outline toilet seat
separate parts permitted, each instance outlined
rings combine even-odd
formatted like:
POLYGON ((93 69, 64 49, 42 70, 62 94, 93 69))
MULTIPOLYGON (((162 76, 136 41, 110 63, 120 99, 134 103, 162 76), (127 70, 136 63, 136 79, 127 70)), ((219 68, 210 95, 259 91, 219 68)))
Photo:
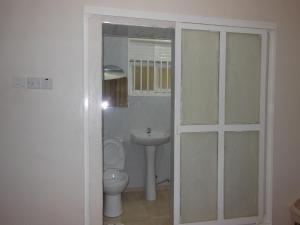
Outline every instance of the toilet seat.
POLYGON ((115 169, 124 170, 125 166, 125 158, 124 149, 122 145, 119 141, 113 139, 109 139, 104 141, 104 170, 109 169, 115 169))

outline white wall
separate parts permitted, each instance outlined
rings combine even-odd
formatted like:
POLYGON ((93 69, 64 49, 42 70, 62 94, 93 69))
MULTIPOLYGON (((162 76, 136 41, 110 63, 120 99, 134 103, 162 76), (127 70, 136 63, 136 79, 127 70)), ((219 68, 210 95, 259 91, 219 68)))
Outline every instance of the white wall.
POLYGON ((70 5, 66 3, 34 1, 6 1, 0 0, 0 7, 0 165, 0 225, 55 225, 64 224, 83 225, 84 198, 83 171, 83 148, 82 101, 83 91, 82 84, 83 56, 81 4, 70 5), (54 79, 54 90, 33 90, 12 88, 12 80, 13 76, 47 76, 54 79))
POLYGON ((295 198, 300 196, 299 160, 300 156, 299 146, 300 106, 299 99, 300 67, 299 63, 300 53, 300 4, 299 0, 253 0, 249 1, 233 0, 222 1, 214 0, 154 0, 150 1, 142 0, 71 0, 0 0, 0 181, 0 225, 17 225, 21 224, 32 225, 83 225, 83 143, 82 139, 83 129, 82 118, 83 104, 83 4, 113 7, 196 15, 271 21, 276 22, 278 26, 276 93, 274 161, 274 188, 273 219, 275 225, 287 225, 289 221, 288 207, 295 198), (12 76, 36 76, 45 75, 54 78, 54 89, 50 91, 12 89, 11 83, 12 76))

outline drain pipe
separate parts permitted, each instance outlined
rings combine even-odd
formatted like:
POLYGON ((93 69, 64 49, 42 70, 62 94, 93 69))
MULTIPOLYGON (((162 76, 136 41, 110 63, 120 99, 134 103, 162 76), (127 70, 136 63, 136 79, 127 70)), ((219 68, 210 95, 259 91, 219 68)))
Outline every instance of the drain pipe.
POLYGON ((162 180, 158 182, 157 181, 157 185, 159 185, 165 183, 170 183, 170 181, 167 177, 167 179, 162 180))

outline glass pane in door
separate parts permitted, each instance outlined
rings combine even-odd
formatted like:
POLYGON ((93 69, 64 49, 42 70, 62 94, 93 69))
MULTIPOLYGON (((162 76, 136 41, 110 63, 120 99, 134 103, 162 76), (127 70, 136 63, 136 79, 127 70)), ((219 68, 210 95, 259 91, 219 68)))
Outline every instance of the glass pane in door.
POLYGON ((259 159, 259 131, 244 131, 242 132, 225 132, 224 167, 225 165, 224 182, 224 215, 225 219, 256 216, 258 215, 258 183, 259 165, 258 167, 259 159))
POLYGON ((226 89, 225 100, 225 120, 226 124, 253 123, 259 123, 260 107, 260 96, 261 62, 261 36, 257 34, 233 33, 227 33, 226 65, 226 84, 225 91, 226 89))
POLYGON ((219 64, 219 32, 204 31, 196 30, 182 30, 182 84, 181 97, 182 103, 181 110, 182 114, 181 119, 181 124, 185 125, 198 124, 218 124, 218 96, 219 64))
POLYGON ((217 176, 218 160, 217 156, 218 144, 218 136, 216 132, 211 132, 209 133, 183 133, 181 136, 181 172, 180 176, 181 206, 180 205, 181 213, 181 223, 185 223, 194 222, 216 220, 217 218, 217 176))

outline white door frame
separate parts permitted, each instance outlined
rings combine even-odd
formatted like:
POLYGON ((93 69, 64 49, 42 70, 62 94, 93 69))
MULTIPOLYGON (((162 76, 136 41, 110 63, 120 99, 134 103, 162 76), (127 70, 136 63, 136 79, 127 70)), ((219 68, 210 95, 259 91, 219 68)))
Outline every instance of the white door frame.
MULTIPOLYGON (((276 24, 267 22, 263 22, 209 17, 203 17, 150 12, 148 11, 139 11, 120 9, 85 6, 83 15, 84 27, 84 72, 83 80, 84 84, 84 96, 83 100, 84 110, 83 124, 84 130, 84 173, 85 177, 84 182, 84 193, 85 225, 98 225, 102 224, 102 210, 103 206, 102 187, 102 124, 101 99, 101 62, 101 33, 95 33, 95 37, 90 37, 89 32, 90 28, 89 19, 95 16, 107 16, 115 19, 121 23, 126 17, 126 24, 139 25, 151 25, 146 21, 159 21, 167 26, 176 23, 176 30, 183 23, 190 23, 206 25, 229 26, 235 28, 263 29, 267 32, 268 38, 267 81, 267 101, 266 124, 266 135, 265 139, 266 147, 266 162, 265 209, 264 224, 272 224, 272 183, 273 161, 273 139, 275 71, 276 37, 276 24), (99 40, 99 44, 93 41, 96 36, 99 40), (98 49, 98 53, 90 49, 98 49)), ((180 224, 179 217, 175 215, 179 210, 179 200, 178 196, 174 195, 174 224, 180 224)), ((177 152, 180 149, 175 147, 174 152, 174 174, 178 173, 180 162, 177 152)), ((179 53, 176 47, 180 43, 178 34, 175 38, 175 64, 178 64, 176 57, 179 53)), ((174 134, 178 133, 178 125, 179 117, 174 117, 174 134)), ((174 193, 179 193, 179 180, 174 179, 174 193)), ((180 78, 180 65, 175 70, 175 79, 180 78)), ((178 94, 178 86, 175 86, 175 95, 178 94)), ((180 103, 175 101, 175 110, 180 103)), ((100 31, 101 20, 98 19, 100 31)), ((174 146, 178 146, 179 143, 174 142, 174 146)))

